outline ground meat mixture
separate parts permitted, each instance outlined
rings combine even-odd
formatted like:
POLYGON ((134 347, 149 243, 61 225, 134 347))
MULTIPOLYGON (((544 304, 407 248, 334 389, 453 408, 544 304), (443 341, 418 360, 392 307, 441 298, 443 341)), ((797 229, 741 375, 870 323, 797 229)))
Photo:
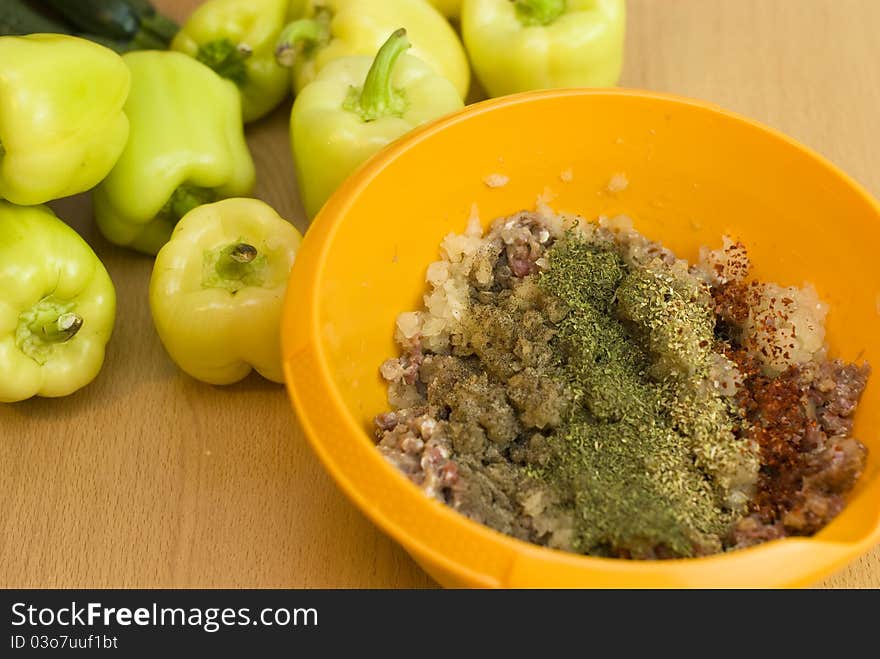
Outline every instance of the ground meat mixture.
POLYGON ((726 237, 720 250, 704 250, 694 266, 636 232, 627 218, 601 218, 596 224, 543 209, 496 220, 485 237, 475 216, 465 233, 448 235, 441 246, 442 259, 428 267, 424 309, 400 314, 395 335, 403 354, 381 365, 392 409, 374 419, 379 451, 426 493, 474 520, 522 540, 579 553, 635 559, 655 559, 712 554, 787 536, 814 534, 844 508, 844 498, 864 469, 867 449, 852 436, 854 412, 869 375, 869 367, 827 359, 824 341, 825 307, 814 291, 749 280, 750 264, 744 246, 726 237))
POLYGON ((741 350, 733 356, 747 379, 737 398, 748 420, 742 431, 761 446, 761 467, 757 491, 751 506, 753 512, 733 529, 732 540, 736 546, 743 547, 786 535, 810 535, 818 531, 839 513, 845 504, 844 495, 852 488, 864 469, 867 451, 863 444, 850 436, 855 409, 868 377, 870 368, 836 361, 827 361, 791 367, 776 378, 765 377, 753 358, 741 350))

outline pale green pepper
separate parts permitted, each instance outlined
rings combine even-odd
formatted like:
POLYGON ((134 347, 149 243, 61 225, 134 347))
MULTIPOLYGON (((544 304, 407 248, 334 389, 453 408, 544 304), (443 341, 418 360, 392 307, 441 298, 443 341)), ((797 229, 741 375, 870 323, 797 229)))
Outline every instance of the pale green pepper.
POLYGON ((129 131, 129 122, 122 110, 129 92, 130 74, 120 57, 110 50, 89 41, 66 35, 40 34, 23 37, 0 36, 0 197, 22 205, 35 205, 88 190, 98 184, 112 168, 124 148, 129 131))
POLYGON ((301 199, 309 217, 313 217, 341 182, 360 165, 383 147, 417 126, 461 108, 463 103, 454 85, 419 59, 403 54, 409 46, 405 29, 395 32, 381 48, 375 58, 360 56, 340 58, 326 65, 315 80, 296 97, 292 113, 290 135, 301 199))
POLYGON ((256 172, 243 133, 240 98, 235 86, 192 58, 177 52, 137 51, 123 57, 132 74, 132 90, 124 108, 131 122, 131 134, 127 145, 115 167, 94 193, 95 215, 99 229, 112 242, 154 255, 169 238, 177 221, 194 207, 228 197, 249 195, 254 185, 256 172))
POLYGON ((484 88, 492 97, 536 89, 567 87, 603 87, 617 85, 622 70, 625 27, 625 0, 464 0, 461 18, 463 38, 476 74, 484 88))
POLYGON ((90 248, 77 234, 44 206, 20 207, 0 200, 0 402, 15 402, 36 396, 57 397, 69 395, 92 381, 101 369, 115 319, 115 290, 106 270, 90 248))
POLYGON ((254 199, 229 199, 194 209, 181 220, 169 241, 158 254, 150 283, 150 308, 161 341, 176 364, 192 377, 213 384, 231 384, 243 378, 254 368, 267 379, 283 383, 280 343, 281 313, 289 276, 301 239, 299 232, 264 202, 254 199))
POLYGON ((293 66, 295 91, 299 93, 330 62, 342 56, 367 55, 372 57, 396 28, 405 27, 412 42, 411 54, 427 63, 434 71, 452 82, 463 99, 467 95, 470 82, 470 68, 462 45, 451 26, 436 9, 425 0, 310 0, 305 18, 295 21, 286 27, 279 40, 277 52, 280 63, 293 66))
POLYGON ((451 19, 457 19, 460 15, 462 3, 462 0, 429 0, 442 14, 451 19))
POLYGON ((290 0, 209 0, 194 11, 173 40, 171 48, 194 57, 237 85, 241 94, 243 119, 248 122, 261 118, 277 107, 290 91, 291 82, 289 70, 279 65, 275 58, 276 42, 288 19, 290 0))
POLYGON ((305 16, 308 8, 308 4, 310 0, 290 0, 289 5, 289 10, 288 14, 290 19, 293 20, 301 18, 305 16))

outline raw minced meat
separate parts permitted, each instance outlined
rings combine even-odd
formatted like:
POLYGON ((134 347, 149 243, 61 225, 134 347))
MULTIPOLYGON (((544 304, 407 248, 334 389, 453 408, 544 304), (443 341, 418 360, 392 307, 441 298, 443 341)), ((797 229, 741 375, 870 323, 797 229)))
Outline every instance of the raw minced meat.
POLYGON ((851 436, 853 414, 868 376, 868 367, 828 360, 824 343, 825 306, 811 287, 797 288, 749 280, 750 264, 745 246, 725 236, 720 250, 704 250, 694 266, 635 231, 627 217, 602 218, 596 223, 552 213, 543 202, 537 211, 497 219, 484 237, 474 212, 465 234, 449 234, 441 244, 441 259, 428 267, 424 309, 400 314, 395 333, 403 354, 381 365, 392 410, 375 417, 379 451, 426 493, 476 521, 523 540, 574 552, 630 558, 659 558, 704 555, 791 535, 814 534, 838 513, 865 464, 866 448, 851 436))

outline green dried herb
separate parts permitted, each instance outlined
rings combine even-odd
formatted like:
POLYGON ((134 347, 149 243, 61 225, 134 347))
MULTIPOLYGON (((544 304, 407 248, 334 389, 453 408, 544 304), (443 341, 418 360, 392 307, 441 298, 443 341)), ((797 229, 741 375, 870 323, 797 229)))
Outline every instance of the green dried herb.
POLYGON ((544 468, 530 467, 530 474, 550 484, 561 500, 570 502, 576 522, 576 548, 582 552, 647 557, 658 555, 690 555, 719 549, 721 538, 738 513, 731 501, 731 489, 749 482, 758 466, 753 450, 737 441, 732 432, 736 412, 723 396, 705 383, 718 356, 714 352, 714 319, 707 295, 691 277, 682 276, 660 261, 644 266, 628 266, 613 243, 590 243, 572 231, 549 251, 550 266, 540 279, 541 288, 569 308, 551 345, 559 353, 566 386, 574 393, 575 404, 567 422, 548 438, 553 457, 544 468))

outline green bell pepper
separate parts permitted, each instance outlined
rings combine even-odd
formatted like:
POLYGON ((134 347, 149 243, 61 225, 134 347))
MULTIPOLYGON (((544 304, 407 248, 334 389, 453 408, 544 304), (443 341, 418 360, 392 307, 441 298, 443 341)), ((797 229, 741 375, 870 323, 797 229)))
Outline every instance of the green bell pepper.
POLYGON ((461 18, 463 38, 476 74, 486 91, 493 97, 535 89, 563 87, 600 87, 617 85, 622 70, 625 27, 625 0, 464 0, 461 18))
POLYGON ((106 345, 111 335, 115 319, 115 290, 106 270, 87 244, 45 206, 19 207, 0 200, 0 402, 15 402, 36 396, 51 397, 66 396, 90 383, 101 370, 106 345))
POLYGON ((462 3, 462 0, 429 0, 445 17, 452 19, 457 19, 460 15, 462 3))
POLYGON ((395 32, 381 48, 374 59, 363 56, 343 57, 327 64, 318 75, 296 98, 292 112, 290 136, 301 198, 309 217, 313 217, 340 183, 362 163, 383 147, 419 125, 461 108, 464 104, 455 86, 418 58, 403 55, 410 45, 404 29, 395 32))
POLYGON ((282 309, 291 268, 301 241, 299 232, 264 202, 254 199, 228 199, 194 209, 181 220, 169 241, 157 256, 150 284, 150 307, 158 334, 168 353, 181 369, 196 379, 217 385, 236 383, 254 369, 268 379, 283 383, 280 330, 282 309))
POLYGON ((289 10, 288 15, 291 21, 293 20, 305 17, 308 8, 309 0, 290 0, 289 5, 289 10))
POLYGON ((237 85, 241 94, 244 121, 249 122, 263 117, 280 104, 290 91, 291 80, 289 71, 275 60, 275 44, 288 19, 290 0, 210 0, 195 10, 170 45, 173 49, 194 57, 237 85))
POLYGON ((463 99, 467 94, 470 82, 470 68, 462 45, 451 26, 435 8, 424 0, 323 0, 319 2, 313 0, 308 3, 307 17, 293 22, 284 29, 278 42, 277 55, 281 63, 294 66, 294 89, 298 94, 330 62, 342 56, 364 55, 373 56, 392 32, 402 26, 407 30, 412 42, 412 55, 421 59, 454 84, 463 99))
POLYGON ((168 240, 177 221, 196 206, 224 198, 251 194, 255 180, 255 168, 243 134, 240 98, 235 86, 192 58, 177 52, 137 51, 122 57, 132 73, 132 90, 125 107, 131 123, 130 139, 117 164, 94 193, 95 215, 99 229, 111 242, 154 255, 168 240))
POLYGON ((88 190, 98 184, 113 167, 124 147, 129 133, 129 122, 122 110, 129 92, 130 74, 120 57, 109 49, 86 40, 66 35, 41 34, 22 37, 0 36, 0 197, 21 205, 35 205, 88 190))

